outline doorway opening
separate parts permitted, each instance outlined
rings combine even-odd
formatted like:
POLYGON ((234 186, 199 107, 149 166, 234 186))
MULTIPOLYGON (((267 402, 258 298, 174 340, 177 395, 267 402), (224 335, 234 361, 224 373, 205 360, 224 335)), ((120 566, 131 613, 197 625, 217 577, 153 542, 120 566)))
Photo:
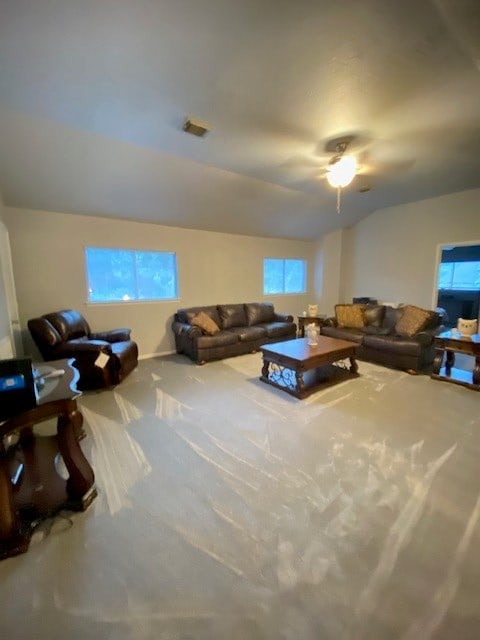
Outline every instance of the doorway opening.
POLYGON ((445 309, 449 319, 444 323, 449 328, 456 328, 458 318, 471 319, 478 319, 480 308, 480 242, 476 243, 470 243, 439 245, 438 252, 435 290, 436 306, 445 309))

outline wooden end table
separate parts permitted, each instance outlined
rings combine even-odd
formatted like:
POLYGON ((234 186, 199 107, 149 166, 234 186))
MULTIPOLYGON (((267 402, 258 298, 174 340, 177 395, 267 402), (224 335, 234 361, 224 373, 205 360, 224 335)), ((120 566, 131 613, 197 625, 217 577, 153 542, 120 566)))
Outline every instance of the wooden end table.
POLYGON ((326 315, 306 316, 300 315, 302 316, 297 316, 298 324, 298 328, 299 336, 297 337, 304 338, 305 336, 305 326, 309 324, 314 324, 319 327, 324 326, 326 319, 326 315))
POLYGON ((454 330, 450 330, 440 334, 434 338, 435 354, 431 378, 439 380, 446 381, 465 386, 471 389, 480 390, 480 334, 475 334, 471 336, 462 336, 454 330), (455 361, 455 353, 461 353, 475 357, 475 365, 472 373, 459 369, 454 367, 455 361))
POLYGON ((26 552, 36 523, 64 509, 84 511, 97 495, 94 485, 94 474, 77 441, 83 436, 82 426, 83 418, 77 407, 76 399, 80 394, 76 387, 79 376, 78 371, 72 366, 73 360, 61 360, 34 365, 41 375, 61 369, 65 372, 60 378, 48 379, 40 389, 37 406, 0 422, 0 559, 26 552), (34 425, 52 418, 57 418, 57 435, 45 436, 36 435, 33 430, 34 425), (60 453, 68 473, 66 480, 57 473, 56 465, 60 453), (18 433, 18 441, 12 444, 6 442, 18 433))
POLYGON ((358 367, 355 357, 357 343, 324 336, 319 336, 317 345, 309 345, 307 337, 261 346, 263 365, 260 380, 290 394, 297 398, 302 399, 321 388, 325 387, 350 377, 358 377, 358 367), (350 367, 340 366, 340 362, 349 358, 350 367))

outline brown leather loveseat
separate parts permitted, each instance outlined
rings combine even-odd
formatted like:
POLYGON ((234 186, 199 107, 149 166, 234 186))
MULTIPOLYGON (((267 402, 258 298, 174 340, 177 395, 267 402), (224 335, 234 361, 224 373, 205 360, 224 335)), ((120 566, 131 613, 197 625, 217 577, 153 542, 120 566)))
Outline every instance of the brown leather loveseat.
POLYGON ((434 336, 446 329, 442 323, 446 316, 444 309, 428 310, 412 305, 405 305, 395 308, 387 305, 367 304, 337 304, 335 308, 335 317, 329 318, 321 330, 322 335, 357 342, 356 358, 404 370, 412 374, 428 369, 432 364, 434 357, 434 336))
POLYGON ((171 327, 174 333, 177 353, 186 355, 199 364, 206 362, 256 351, 264 344, 293 339, 296 337, 296 326, 291 315, 276 313, 272 303, 242 303, 178 309, 171 327))
POLYGON ((74 365, 80 372, 79 389, 83 390, 114 386, 120 383, 138 364, 138 348, 136 343, 130 339, 130 329, 124 328, 95 333, 91 332, 89 325, 85 318, 76 310, 63 310, 28 320, 28 328, 44 360, 48 361, 69 358, 75 358, 74 365))

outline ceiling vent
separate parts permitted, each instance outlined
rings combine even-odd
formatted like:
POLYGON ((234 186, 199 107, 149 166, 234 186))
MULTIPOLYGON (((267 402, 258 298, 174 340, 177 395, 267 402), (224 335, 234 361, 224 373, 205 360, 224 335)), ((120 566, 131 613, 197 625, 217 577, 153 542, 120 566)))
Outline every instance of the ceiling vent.
POLYGON ((198 137, 203 137, 209 130, 209 125, 206 123, 198 119, 192 117, 188 117, 182 127, 185 132, 189 133, 198 137))

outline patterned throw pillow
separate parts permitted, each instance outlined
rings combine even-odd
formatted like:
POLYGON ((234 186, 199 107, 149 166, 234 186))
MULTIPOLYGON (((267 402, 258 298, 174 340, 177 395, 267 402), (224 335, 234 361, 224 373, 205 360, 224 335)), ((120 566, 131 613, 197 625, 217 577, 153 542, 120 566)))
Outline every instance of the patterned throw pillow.
POLYGON ((202 311, 196 315, 192 318, 191 323, 192 325, 200 327, 205 335, 214 335, 220 331, 220 329, 214 320, 212 320, 208 314, 202 311))
POLYGON ((337 304, 335 307, 335 314, 337 323, 339 327, 357 328, 361 328, 365 326, 365 305, 359 304, 337 304))
POLYGON ((398 335, 407 337, 411 337, 426 327, 431 319, 433 312, 413 305, 406 305, 403 309, 403 313, 397 323, 396 322, 395 330, 398 335))

